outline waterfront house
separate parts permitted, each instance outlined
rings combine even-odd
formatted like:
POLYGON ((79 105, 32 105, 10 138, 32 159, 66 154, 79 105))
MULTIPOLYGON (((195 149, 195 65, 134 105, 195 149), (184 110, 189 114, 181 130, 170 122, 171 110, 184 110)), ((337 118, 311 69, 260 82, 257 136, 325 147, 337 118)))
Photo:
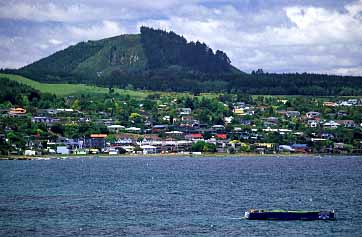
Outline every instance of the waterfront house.
POLYGON ((142 148, 143 154, 156 154, 157 152, 157 148, 156 146, 148 145, 144 145, 140 146, 141 150, 142 148))
POLYGON ((56 151, 57 154, 65 155, 69 155, 71 153, 71 149, 68 148, 68 146, 60 145, 61 146, 57 146, 56 151))
POLYGON ((295 152, 304 153, 308 153, 309 151, 308 145, 306 144, 294 144, 291 146, 292 150, 293 148, 295 152))
POLYGON ((91 134, 89 139, 86 140, 86 147, 91 148, 101 149, 105 147, 106 145, 106 140, 107 134, 91 134))

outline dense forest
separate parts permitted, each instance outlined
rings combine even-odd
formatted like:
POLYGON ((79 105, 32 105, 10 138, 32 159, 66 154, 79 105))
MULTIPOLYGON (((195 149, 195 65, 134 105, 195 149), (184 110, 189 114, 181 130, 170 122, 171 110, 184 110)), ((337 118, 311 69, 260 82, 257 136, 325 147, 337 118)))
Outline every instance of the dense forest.
POLYGON ((214 54, 213 50, 204 43, 196 42, 189 42, 183 37, 178 35, 173 32, 168 32, 145 27, 141 27, 141 41, 146 55, 148 59, 148 66, 150 69, 161 68, 166 68, 173 65, 177 65, 200 72, 209 73, 226 73, 232 71, 231 61, 225 53, 219 50, 214 54))
POLYGON ((106 87, 114 87, 163 91, 218 92, 282 95, 362 95, 362 77, 329 75, 302 73, 279 74, 271 73, 265 73, 261 70, 248 74, 242 72, 232 66, 229 57, 223 52, 218 50, 214 53, 205 43, 196 42, 188 42, 185 38, 174 33, 141 26, 141 35, 124 35, 96 41, 83 42, 56 53, 18 70, 4 70, 8 73, 19 74, 41 82, 54 83, 78 83, 91 84, 106 87))
POLYGON ((48 108, 52 106, 61 105, 64 103, 63 99, 58 98, 54 95, 46 93, 43 93, 28 86, 6 78, 0 78, 1 82, 0 99, 0 103, 8 107, 14 106, 29 107, 48 108))

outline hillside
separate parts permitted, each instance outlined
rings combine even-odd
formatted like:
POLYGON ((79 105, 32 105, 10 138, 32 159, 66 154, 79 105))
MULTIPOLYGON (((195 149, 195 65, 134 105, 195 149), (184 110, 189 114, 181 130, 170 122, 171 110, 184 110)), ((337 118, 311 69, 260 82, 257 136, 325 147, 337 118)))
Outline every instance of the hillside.
MULTIPOLYGON (((61 97, 65 96, 87 94, 104 94, 109 93, 109 89, 107 88, 81 84, 56 84, 44 83, 38 82, 22 76, 17 75, 0 73, 0 81, 6 80, 10 80, 30 87, 42 93, 47 93, 56 95, 61 97)), ((144 98, 152 92, 121 89, 115 88, 114 91, 116 93, 129 95, 134 98, 144 98)))
POLYGON ((96 41, 81 42, 17 70, 7 70, 3 72, 21 75, 39 82, 64 84, 71 89, 68 83, 89 85, 108 88, 122 88, 142 90, 202 93, 209 92, 223 92, 271 95, 316 95, 323 96, 346 95, 362 95, 362 77, 344 76, 303 73, 293 73, 285 74, 265 73, 261 70, 251 74, 243 73, 231 65, 231 61, 225 53, 219 50, 213 51, 205 43, 195 42, 188 42, 185 38, 174 33, 145 27, 141 27, 141 34, 123 35, 96 41))
MULTIPOLYGON (((23 75, 37 81, 53 83, 59 83, 64 82, 94 84, 105 86, 123 85, 122 80, 126 77, 146 78, 150 74, 162 75, 164 69, 169 73, 186 75, 239 72, 239 71, 230 65, 230 60, 224 52, 218 50, 214 53, 206 44, 198 42, 187 42, 186 39, 172 32, 168 32, 145 27, 141 27, 141 33, 132 35, 122 35, 110 38, 94 41, 82 42, 55 53, 38 61, 19 69, 16 73, 23 75)), ((198 80, 201 75, 197 75, 198 80)), ((133 81, 126 80, 128 83, 133 81)))

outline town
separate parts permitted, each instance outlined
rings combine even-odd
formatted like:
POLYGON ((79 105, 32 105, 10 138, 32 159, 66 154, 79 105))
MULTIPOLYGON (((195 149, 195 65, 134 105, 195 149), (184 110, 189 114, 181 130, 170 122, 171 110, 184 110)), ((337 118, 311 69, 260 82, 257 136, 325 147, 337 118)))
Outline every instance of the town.
POLYGON ((111 92, 103 95, 91 95, 69 96, 58 98, 50 104, 61 104, 62 107, 49 108, 49 104, 32 107, 32 102, 25 103, 23 107, 14 106, 8 102, 1 104, 0 147, 2 156, 74 155, 101 154, 113 155, 126 154, 161 154, 246 153, 270 154, 281 153, 299 153, 362 154, 362 98, 350 98, 287 96, 257 96, 225 94, 205 94, 195 95, 179 93, 153 93, 141 98, 134 98, 128 95, 122 95, 111 92))

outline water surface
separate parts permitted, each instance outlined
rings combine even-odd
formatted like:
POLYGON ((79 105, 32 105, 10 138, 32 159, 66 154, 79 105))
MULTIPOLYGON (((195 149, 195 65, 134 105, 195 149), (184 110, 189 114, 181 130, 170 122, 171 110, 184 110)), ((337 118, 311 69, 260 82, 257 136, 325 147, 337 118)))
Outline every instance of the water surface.
POLYGON ((95 236, 119 236, 123 235, 142 236, 146 235, 157 236, 266 236, 316 235, 329 236, 362 236, 362 157, 325 157, 319 158, 303 157, 281 158, 276 157, 208 158, 189 158, 173 157, 161 158, 106 158, 29 161, 0 161, 0 236, 72 236, 76 235, 95 236), (248 208, 322 209, 335 209, 337 213, 337 221, 249 221, 240 218, 248 208))

